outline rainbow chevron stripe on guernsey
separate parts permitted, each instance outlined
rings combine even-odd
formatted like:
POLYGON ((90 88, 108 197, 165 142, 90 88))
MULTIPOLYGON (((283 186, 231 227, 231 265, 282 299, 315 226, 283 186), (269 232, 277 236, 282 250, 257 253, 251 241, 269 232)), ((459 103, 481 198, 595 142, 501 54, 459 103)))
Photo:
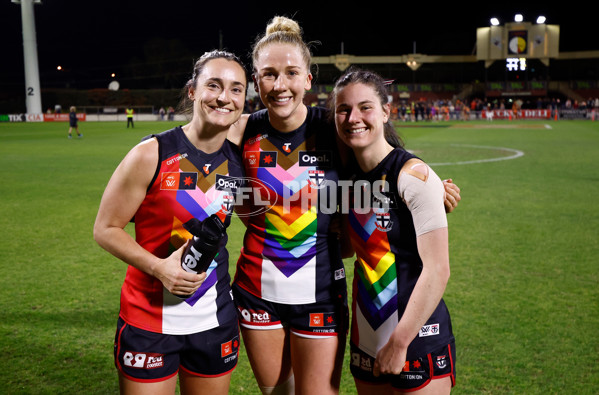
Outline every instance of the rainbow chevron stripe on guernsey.
POLYGON ((398 295, 395 255, 392 253, 386 232, 379 230, 376 225, 376 214, 371 211, 365 214, 358 214, 352 210, 349 215, 350 227, 350 235, 357 257, 354 280, 357 292, 354 296, 363 314, 373 329, 377 329, 398 309, 397 293, 398 295))
POLYGON ((309 172, 317 167, 300 166, 298 158, 299 152, 306 150, 306 142, 301 144, 288 154, 283 153, 267 141, 263 140, 250 146, 246 146, 246 150, 263 153, 268 152, 276 153, 277 161, 272 166, 251 168, 248 176, 256 178, 263 182, 276 195, 276 199, 271 196, 272 206, 264 215, 264 227, 265 235, 262 247, 262 254, 270 259, 282 274, 289 277, 302 267, 316 255, 317 215, 317 206, 318 191, 309 184, 309 172))
MULTIPOLYGON (((186 240, 191 238, 192 236, 183 226, 184 221, 180 217, 186 218, 190 215, 198 219, 203 220, 213 214, 216 213, 224 224, 228 211, 224 201, 227 194, 221 191, 217 191, 215 179, 217 174, 223 174, 228 175, 228 161, 224 161, 207 175, 201 170, 196 168, 191 162, 186 159, 182 159, 179 163, 179 172, 184 173, 189 172, 193 174, 197 174, 197 187, 190 189, 178 188, 175 192, 178 205, 174 210, 173 225, 171 232, 170 253, 180 247, 186 240)), ((217 262, 213 260, 206 272, 207 276, 205 281, 194 295, 184 301, 193 306, 207 291, 211 287, 217 282, 217 275, 216 270, 217 262)))

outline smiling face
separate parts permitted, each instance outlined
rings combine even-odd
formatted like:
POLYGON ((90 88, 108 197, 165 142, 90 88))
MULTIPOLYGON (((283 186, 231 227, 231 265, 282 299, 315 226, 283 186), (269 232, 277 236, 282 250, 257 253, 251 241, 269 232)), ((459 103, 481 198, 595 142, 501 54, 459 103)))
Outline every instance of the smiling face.
POLYGON ((389 104, 382 105, 379 97, 371 86, 361 83, 351 83, 338 91, 335 100, 335 121, 337 132, 343 142, 354 150, 359 150, 386 144, 384 133, 384 124, 389 120, 390 108, 389 104))
POLYGON ((246 87, 247 82, 244 70, 237 62, 221 58, 209 60, 204 66, 194 87, 189 89, 190 98, 194 101, 193 108, 194 118, 206 127, 218 130, 226 129, 240 118, 244 108, 246 87))
POLYGON ((282 131, 294 130, 303 123, 307 111, 303 103, 304 93, 311 88, 312 76, 309 72, 299 49, 295 45, 275 43, 263 48, 255 65, 254 79, 256 83, 256 88, 264 105, 268 110, 270 120, 274 127, 282 131))

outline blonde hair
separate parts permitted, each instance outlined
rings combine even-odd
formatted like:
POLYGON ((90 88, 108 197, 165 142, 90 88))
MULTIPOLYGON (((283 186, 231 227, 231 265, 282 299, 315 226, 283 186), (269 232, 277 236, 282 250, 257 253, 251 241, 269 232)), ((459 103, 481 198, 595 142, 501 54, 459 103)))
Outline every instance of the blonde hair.
POLYGON ((274 43, 283 44, 290 44, 297 47, 305 63, 308 72, 310 72, 312 55, 308 44, 303 41, 302 30, 297 22, 289 18, 281 16, 275 16, 267 25, 265 34, 257 39, 253 47, 252 56, 254 71, 256 71, 256 65, 258 61, 261 50, 267 46, 274 43))
POLYGON ((71 106, 70 108, 70 112, 76 112, 76 107, 75 106, 71 106))

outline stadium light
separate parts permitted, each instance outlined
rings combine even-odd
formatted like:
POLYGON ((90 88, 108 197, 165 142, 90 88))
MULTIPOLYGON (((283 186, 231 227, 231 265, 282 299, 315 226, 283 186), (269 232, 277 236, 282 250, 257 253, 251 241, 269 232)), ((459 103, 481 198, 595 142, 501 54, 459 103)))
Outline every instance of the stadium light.
POLYGON ((412 58, 411 58, 407 60, 406 64, 412 71, 416 71, 421 65, 422 64, 412 58))
POLYGON ((62 66, 58 65, 57 68, 58 71, 61 71, 62 70, 62 66))
POLYGON ((546 17, 542 16, 539 16, 536 21, 537 24, 544 24, 546 20, 546 17))
POLYGON ((490 21, 491 25, 496 26, 498 26, 500 23, 498 19, 494 17, 490 19, 490 21))
POLYGON ((521 22, 523 21, 523 17, 522 14, 516 14, 514 18, 514 21, 517 22, 521 22))

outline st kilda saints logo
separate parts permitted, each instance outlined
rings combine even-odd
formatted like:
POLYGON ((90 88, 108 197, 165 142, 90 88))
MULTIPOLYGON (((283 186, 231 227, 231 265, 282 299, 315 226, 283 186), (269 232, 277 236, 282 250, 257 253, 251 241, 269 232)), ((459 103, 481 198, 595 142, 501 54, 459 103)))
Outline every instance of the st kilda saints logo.
POLYGON ((308 173, 310 186, 318 189, 322 187, 324 185, 325 177, 325 172, 322 170, 309 170, 308 173))
POLYGON ((325 183, 325 171, 320 169, 331 167, 331 160, 332 156, 331 151, 299 151, 299 167, 313 167, 313 169, 308 170, 308 181, 311 187, 318 189, 322 188, 325 183))
POLYGON ((436 356, 436 362, 437 366, 441 369, 443 369, 447 366, 446 355, 436 356))
POLYGON ((237 177, 233 177, 225 175, 218 174, 216 175, 215 190, 223 192, 222 197, 221 209, 227 214, 232 213, 235 203, 235 195, 241 187, 245 185, 246 181, 242 178, 237 177))
POLYGON ((223 198, 221 206, 222 209, 227 215, 232 213, 234 205, 235 198, 231 195, 224 195, 223 198))
POLYGON ((390 213, 388 212, 377 212, 379 213, 375 213, 376 217, 376 226, 378 230, 383 232, 387 232, 391 230, 393 225, 393 221, 391 220, 390 213))
POLYGON ((390 215, 389 209, 395 205, 389 193, 390 188, 387 179, 386 181, 387 174, 382 174, 379 187, 377 192, 373 187, 373 194, 372 198, 373 206, 378 207, 373 210, 376 217, 376 226, 379 231, 386 232, 390 231, 394 225, 390 215))

